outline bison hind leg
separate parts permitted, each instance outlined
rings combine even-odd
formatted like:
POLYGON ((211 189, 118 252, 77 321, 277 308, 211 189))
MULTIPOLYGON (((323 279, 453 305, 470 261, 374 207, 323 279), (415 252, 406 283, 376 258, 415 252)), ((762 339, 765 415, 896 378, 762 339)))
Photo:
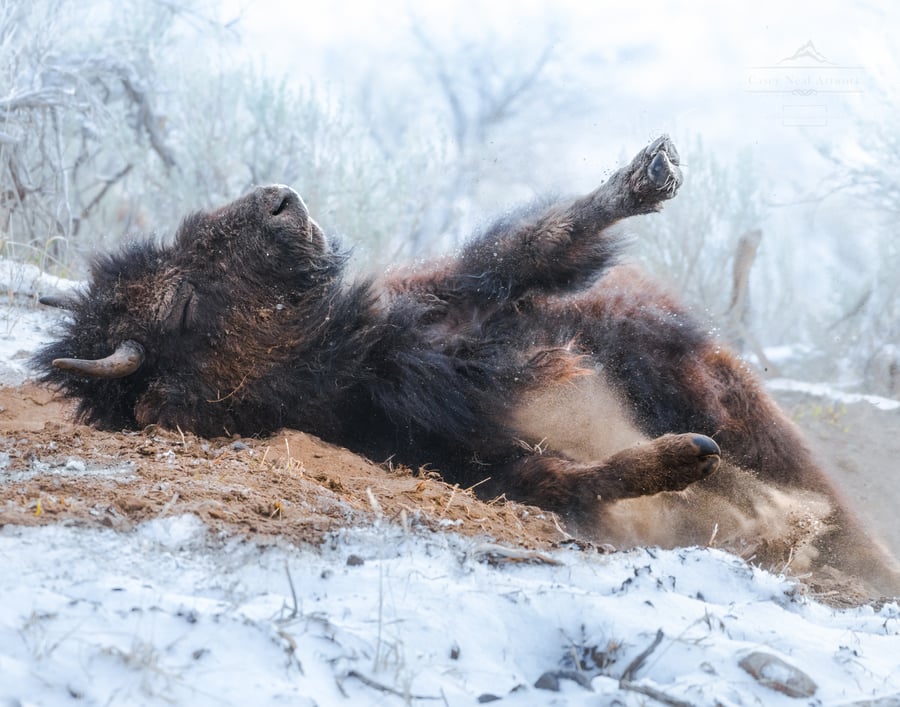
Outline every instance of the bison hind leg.
POLYGON ((701 434, 668 434, 623 450, 597 463, 581 463, 552 453, 534 454, 514 462, 504 476, 505 489, 510 497, 555 511, 574 520, 586 517, 602 504, 669 491, 680 491, 712 474, 720 465, 720 449, 714 440, 701 434))
POLYGON ((680 491, 697 481, 707 478, 720 466, 721 454, 718 444, 705 434, 668 434, 620 451, 606 460, 599 484, 606 492, 598 491, 599 500, 609 502, 668 491, 680 491))

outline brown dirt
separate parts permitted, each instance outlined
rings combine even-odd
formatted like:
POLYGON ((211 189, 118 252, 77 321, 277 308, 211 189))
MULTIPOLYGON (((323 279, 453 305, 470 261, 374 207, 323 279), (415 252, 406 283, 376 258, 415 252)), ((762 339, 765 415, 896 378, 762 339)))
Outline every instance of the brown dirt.
MULTIPOLYGON (((300 544, 318 544, 329 533, 343 527, 366 524, 380 517, 413 528, 485 537, 508 546, 545 550, 570 541, 561 522, 550 512, 501 499, 485 504, 470 490, 447 485, 434 472, 378 465, 302 432, 286 431, 267 439, 204 439, 151 427, 141 432, 107 433, 72 422, 72 409, 43 388, 27 384, 17 387, 0 387, 0 526, 60 523, 128 529, 140 522, 172 514, 194 513, 215 532, 251 536, 258 541, 278 537, 300 544)), ((898 485, 892 481, 900 456, 900 413, 879 412, 866 403, 851 406, 831 405, 805 395, 779 393, 780 402, 807 433, 812 443, 829 462, 846 496, 895 553, 900 555, 900 525, 896 521, 898 485)), ((808 590, 823 600, 840 605, 863 602, 867 597, 845 576, 806 578, 808 590)))
POLYGON ((781 406, 803 430, 812 447, 845 495, 847 501, 895 555, 900 558, 900 522, 897 511, 900 501, 900 409, 880 410, 868 402, 846 404, 799 392, 776 391, 775 396, 781 406))
POLYGON ((34 525, 59 522, 127 529, 139 522, 171 514, 194 513, 213 530, 284 538, 297 543, 316 543, 338 528, 371 522, 378 517, 417 528, 454 531, 471 536, 484 536, 506 544, 529 548, 548 548, 565 539, 554 516, 539 509, 499 499, 491 504, 477 500, 472 491, 448 485, 428 471, 380 466, 302 432, 286 431, 265 440, 204 439, 153 428, 138 432, 109 433, 72 423, 71 406, 54 399, 50 391, 28 384, 18 387, 0 387, 0 455, 9 454, 7 465, 0 456, 0 524, 34 525))

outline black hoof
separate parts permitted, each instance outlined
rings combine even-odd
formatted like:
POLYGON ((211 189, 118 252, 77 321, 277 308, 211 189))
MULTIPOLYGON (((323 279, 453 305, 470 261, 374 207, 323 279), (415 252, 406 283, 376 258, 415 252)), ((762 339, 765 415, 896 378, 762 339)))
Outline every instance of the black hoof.
POLYGON ((647 151, 651 159, 647 169, 647 175, 651 183, 659 190, 665 191, 667 195, 674 195, 682 182, 682 174, 677 165, 680 163, 680 158, 674 144, 669 138, 664 136, 658 139, 651 144, 647 151))
POLYGON ((663 135, 652 142, 648 148, 648 151, 651 156, 655 156, 661 152, 665 152, 668 158, 673 165, 680 165, 680 156, 672 140, 667 135, 663 135))
POLYGON ((650 180, 660 189, 665 188, 669 180, 673 178, 673 166, 665 152, 659 152, 652 160, 647 170, 650 180))
POLYGON ((630 178, 631 190, 635 201, 632 214, 649 213, 660 209, 663 202, 675 196, 683 181, 683 176, 679 167, 680 159, 678 152, 673 143, 666 135, 655 140, 637 155, 630 167, 632 171, 630 178))
POLYGON ((700 456, 721 455, 721 450, 718 444, 711 438, 705 435, 696 434, 692 437, 692 441, 698 449, 700 456))
POLYGON ((707 477, 719 467, 721 451, 719 446, 714 440, 707 436, 698 434, 693 436, 691 441, 697 450, 700 468, 702 473, 707 477))

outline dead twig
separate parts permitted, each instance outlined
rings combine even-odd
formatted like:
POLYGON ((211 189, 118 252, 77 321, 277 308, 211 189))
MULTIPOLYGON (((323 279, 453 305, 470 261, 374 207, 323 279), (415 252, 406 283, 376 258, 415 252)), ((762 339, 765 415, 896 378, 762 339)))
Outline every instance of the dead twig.
POLYGON ((447 512, 454 499, 456 494, 459 489, 459 485, 455 484, 451 489, 451 493, 443 509, 440 514, 439 519, 443 519, 447 512))
POLYGON ((295 588, 289 568, 287 560, 285 560, 285 570, 292 598, 293 607, 292 613, 285 619, 288 621, 295 619, 299 613, 299 606, 295 588))
POLYGON ((156 517, 165 517, 169 512, 174 505, 179 499, 179 493, 175 492, 171 499, 161 508, 156 517))
POLYGON ((505 547, 497 544, 489 543, 483 543, 473 548, 473 554, 476 559, 480 560, 484 559, 496 564, 504 562, 523 562, 559 566, 563 563, 545 554, 525 549, 505 547))
POLYGON ((576 538, 564 530, 561 526, 555 514, 552 514, 551 518, 556 529, 563 537, 565 541, 571 541, 576 539, 576 538))
POLYGON ((134 165, 129 163, 114 175, 103 180, 103 185, 96 195, 92 198, 90 202, 82 208, 80 215, 80 219, 86 219, 94 207, 98 205, 106 195, 112 187, 122 179, 133 169, 134 165))
POLYGON ((625 682, 629 682, 633 679, 634 675, 643 665, 646 660, 658 646, 661 642, 664 636, 663 631, 659 628, 653 642, 630 663, 623 672, 620 678, 620 683, 625 682))
POLYGON ((713 547, 717 536, 719 527, 718 523, 715 523, 712 530, 711 535, 706 545, 708 547, 713 547))
POLYGON ((619 689, 639 693, 664 704, 674 707, 694 707, 689 703, 672 697, 654 687, 633 682, 634 675, 642 667, 646 660, 658 646, 664 637, 663 631, 659 629, 652 643, 627 666, 619 680, 619 689))
POLYGON ((442 700, 443 696, 431 696, 410 694, 382 684, 362 674, 355 670, 351 670, 346 674, 346 678, 355 678, 367 686, 385 693, 400 697, 406 700, 442 700))

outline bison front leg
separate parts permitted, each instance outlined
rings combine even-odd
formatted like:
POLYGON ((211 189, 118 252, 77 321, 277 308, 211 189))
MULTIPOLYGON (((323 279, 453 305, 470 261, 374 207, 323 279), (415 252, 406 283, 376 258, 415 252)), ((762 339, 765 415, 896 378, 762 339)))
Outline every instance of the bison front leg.
POLYGON ((516 299, 531 291, 556 291, 572 290, 591 284, 604 269, 613 264, 622 246, 622 238, 605 229, 622 219, 659 210, 664 202, 674 196, 682 182, 678 152, 670 139, 663 135, 638 153, 630 163, 616 172, 600 187, 585 197, 536 210, 527 211, 500 221, 465 248, 452 273, 456 282, 472 297, 493 300, 516 299))
POLYGON ((668 434, 623 450, 597 464, 582 464, 554 454, 535 454, 515 461, 501 480, 510 498, 539 506, 576 520, 581 519, 602 504, 669 491, 680 491, 713 473, 720 464, 720 448, 710 437, 697 434, 668 434))

